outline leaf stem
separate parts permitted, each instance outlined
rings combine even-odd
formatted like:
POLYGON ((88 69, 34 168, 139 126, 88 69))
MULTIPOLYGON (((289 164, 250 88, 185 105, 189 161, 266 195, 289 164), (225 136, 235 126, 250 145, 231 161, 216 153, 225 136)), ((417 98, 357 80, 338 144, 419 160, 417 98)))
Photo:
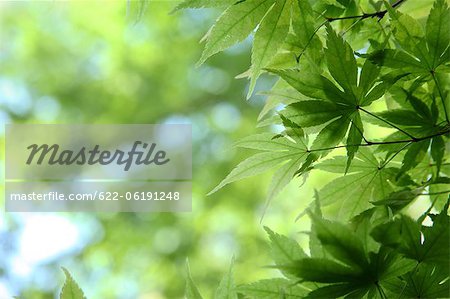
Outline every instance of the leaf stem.
POLYGON ((360 110, 373 117, 376 118, 381 121, 396 129, 409 137, 413 140, 415 141, 417 138, 413 136, 399 127, 392 123, 370 112, 359 106, 358 105, 358 110, 360 110))
POLYGON ((325 21, 317 27, 311 35, 308 40, 306 44, 302 50, 299 55, 296 56, 296 60, 298 64, 300 60, 300 59, 307 49, 312 41, 318 30, 324 26, 327 22, 328 21, 325 21))
MULTIPOLYGON (((310 37, 308 41, 302 50, 301 53, 296 56, 296 60, 298 64, 301 57, 307 49, 312 41, 312 40, 316 34, 325 24, 333 22, 333 21, 349 19, 361 19, 357 21, 360 21, 369 18, 377 17, 381 20, 387 12, 387 9, 383 10, 372 13, 365 13, 361 15, 352 16, 340 17, 326 17, 321 14, 320 15, 324 17, 325 21, 318 26, 314 31, 310 37)), ((391 6, 395 8, 399 6, 404 2, 407 0, 399 0, 391 6)))
POLYGON ((387 160, 384 162, 382 166, 380 166, 380 169, 384 168, 387 164, 393 160, 396 156, 408 146, 411 144, 412 144, 412 142, 408 142, 410 143, 407 143, 403 146, 394 154, 387 160))
POLYGON ((354 123, 352 119, 350 119, 351 123, 353 124, 360 134, 362 138, 366 143, 370 143, 365 137, 363 131, 354 123))
POLYGON ((442 103, 444 110, 446 120, 448 124, 450 124, 449 115, 448 117, 447 108, 445 103, 445 99, 440 85, 435 75, 434 71, 432 71, 431 74, 439 93, 442 103))

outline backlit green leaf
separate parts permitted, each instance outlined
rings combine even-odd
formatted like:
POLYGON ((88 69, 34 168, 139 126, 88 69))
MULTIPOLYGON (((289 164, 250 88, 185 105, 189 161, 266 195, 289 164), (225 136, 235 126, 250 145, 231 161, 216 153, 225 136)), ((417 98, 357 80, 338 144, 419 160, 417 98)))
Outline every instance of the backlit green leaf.
POLYGON ((200 293, 191 276, 191 275, 188 262, 186 262, 186 299, 201 299, 203 298, 200 293))
POLYGON ((232 261, 231 261, 229 269, 222 279, 217 289, 215 294, 214 299, 237 299, 238 297, 236 292, 236 288, 234 280, 233 275, 234 257, 232 261))
POLYGON ((233 4, 238 1, 234 0, 185 0, 179 4, 174 8, 172 12, 175 12, 179 10, 190 8, 201 8, 222 7, 226 7, 233 4))
POLYGON ((276 278, 272 279, 268 279, 262 280, 249 284, 243 285, 238 288, 239 292, 242 293, 249 298, 260 299, 290 299, 303 298, 307 294, 306 290, 298 286, 298 283, 284 279, 280 278, 276 278))
MULTIPOLYGON (((356 62, 353 51, 348 43, 344 41, 341 37, 336 34, 329 24, 327 27, 327 48, 325 52, 329 71, 334 78, 348 94, 352 94, 357 85, 357 69, 356 62)), ((352 100, 356 103, 356 99, 352 100)))
MULTIPOLYGON (((287 237, 274 232, 267 227, 265 229, 269 236, 271 243, 271 255, 277 266, 282 266, 293 263, 295 261, 306 257, 306 255, 297 242, 287 237)), ((284 275, 288 277, 292 277, 291 273, 284 271, 284 275)))
POLYGON ((433 59, 432 66, 435 67, 439 64, 439 59, 444 52, 448 47, 450 43, 450 10, 448 4, 445 0, 438 0, 434 2, 433 7, 427 20, 426 29, 426 37, 429 48, 430 53, 433 59))
POLYGON ((269 9, 273 4, 275 0, 247 0, 245 1, 239 1, 235 4, 230 6, 219 18, 211 29, 207 36, 207 42, 203 53, 198 63, 201 64, 209 57, 245 39, 256 27, 269 9))
MULTIPOLYGON (((322 206, 331 206, 338 210, 336 216, 340 219, 347 219, 358 214, 372 206, 371 201, 384 198, 393 191, 393 187, 387 181, 394 180, 397 170, 385 167, 381 168, 379 163, 370 151, 365 148, 360 148, 354 159, 352 164, 348 170, 349 174, 337 178, 329 183, 319 190, 319 194, 322 206)), ((345 169, 346 162, 347 158, 343 157, 339 160, 343 164, 341 169, 345 169)), ((325 162, 324 170, 330 169, 329 163, 325 162)), ((321 169, 321 164, 317 164, 316 168, 321 169)), ((337 165, 332 168, 336 169, 337 165)))
POLYGON ((304 137, 299 135, 286 137, 282 136, 269 137, 270 134, 260 134, 245 138, 234 145, 236 146, 255 149, 263 151, 252 156, 242 162, 234 169, 230 173, 222 182, 208 194, 212 194, 231 182, 259 174, 276 167, 281 167, 275 174, 269 187, 267 204, 288 184, 307 157, 308 148, 307 147, 307 141, 304 137))
POLYGON ((251 80, 247 98, 249 98, 253 92, 257 80, 261 73, 263 68, 267 66, 281 47, 288 33, 290 24, 291 2, 293 0, 278 0, 273 7, 267 14, 262 21, 255 35, 253 44, 252 53, 251 80))
POLYGON ((60 294, 60 299, 86 299, 86 298, 81 288, 80 288, 67 269, 63 268, 62 269, 66 278, 65 282, 60 294))

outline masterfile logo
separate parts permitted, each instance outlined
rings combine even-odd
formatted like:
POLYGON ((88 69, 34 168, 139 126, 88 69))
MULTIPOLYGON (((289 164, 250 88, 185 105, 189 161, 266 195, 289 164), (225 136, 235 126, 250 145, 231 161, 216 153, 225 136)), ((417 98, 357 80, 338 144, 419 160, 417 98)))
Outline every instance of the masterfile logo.
POLYGON ((107 165, 113 163, 120 165, 124 165, 124 170, 128 171, 133 163, 137 165, 149 165, 153 163, 156 165, 162 165, 167 163, 171 160, 166 157, 166 151, 162 150, 156 150, 156 143, 149 144, 141 141, 135 141, 130 151, 127 152, 117 149, 113 151, 105 150, 100 150, 100 145, 95 145, 90 151, 83 146, 78 151, 68 150, 61 150, 58 144, 49 145, 45 144, 40 145, 32 144, 26 148, 31 151, 26 164, 30 165, 34 162, 40 166, 44 162, 50 165, 69 165, 73 164, 82 165, 96 165, 94 164, 107 165), (140 146, 143 150, 138 150, 140 146))
POLYGON ((192 152, 190 125, 34 125, 27 124, 18 125, 14 124, 6 126, 6 211, 130 211, 137 212, 160 211, 188 211, 191 207, 192 152))

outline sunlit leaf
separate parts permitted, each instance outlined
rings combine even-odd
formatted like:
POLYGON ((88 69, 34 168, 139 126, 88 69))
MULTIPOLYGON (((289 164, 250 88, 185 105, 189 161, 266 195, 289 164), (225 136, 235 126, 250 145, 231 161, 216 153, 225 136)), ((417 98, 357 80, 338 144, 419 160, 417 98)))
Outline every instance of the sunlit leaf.
POLYGON ((273 7, 264 18, 255 34, 252 50, 251 80, 247 98, 249 98, 253 92, 257 80, 261 73, 263 68, 267 66, 281 47, 288 33, 290 24, 291 4, 292 0, 278 0, 273 7))
MULTIPOLYGON (((269 236, 271 243, 271 254, 273 259, 278 266, 283 266, 291 263, 302 258, 306 257, 306 255, 297 242, 287 237, 274 232, 267 227, 265 229, 269 236)), ((292 277, 292 274, 287 271, 282 270, 285 276, 292 277)))
POLYGON ((307 292, 304 288, 299 287, 297 283, 290 281, 286 279, 278 278, 268 279, 262 280, 249 284, 243 285, 238 288, 239 292, 245 295, 249 298, 260 299, 289 299, 304 298, 307 292))
POLYGON ((211 29, 207 36, 207 42, 203 53, 198 63, 201 64, 209 57, 245 39, 255 28, 257 26, 268 10, 273 4, 275 0, 248 0, 246 1, 241 1, 229 7, 219 18, 211 29))
POLYGON ((172 12, 173 12, 184 9, 191 8, 202 8, 221 7, 225 7, 233 4, 237 2, 236 0, 185 0, 179 4, 174 8, 172 12))
POLYGON ((234 257, 232 261, 231 261, 229 269, 222 279, 217 289, 215 294, 214 299, 237 299, 238 297, 236 292, 236 288, 234 280, 233 275, 234 257))
POLYGON ((242 162, 234 169, 230 173, 222 182, 208 194, 212 194, 226 185, 237 180, 260 174, 276 167, 281 168, 274 175, 268 191, 268 203, 288 184, 307 157, 308 150, 307 145, 307 140, 301 135, 285 137, 286 136, 275 136, 269 137, 270 134, 258 134, 260 135, 251 136, 237 142, 234 146, 256 149, 262 151, 248 158, 242 162))
POLYGON ((86 298, 82 290, 77 283, 73 278, 67 269, 63 268, 62 269, 66 278, 65 282, 60 294, 60 299, 86 299, 86 298))
MULTIPOLYGON (((356 155, 355 160, 355 165, 350 166, 347 175, 336 178, 319 190, 319 194, 322 206, 327 206, 331 205, 337 209, 337 217, 343 219, 347 219, 358 214, 372 206, 371 201, 379 200, 384 198, 394 190, 388 181, 394 179, 397 170, 385 167, 381 168, 380 164, 369 150, 361 148, 356 155)), ((346 163, 346 157, 341 157, 332 159, 333 165, 331 171, 339 169, 339 160, 344 170, 346 163)), ((330 170, 330 162, 324 161, 323 170, 330 170)), ((322 169, 321 163, 315 167, 322 169)))
POLYGON ((203 298, 200 293, 192 278, 189 267, 189 263, 187 261, 186 263, 186 292, 185 290, 186 298, 189 299, 201 299, 203 298))

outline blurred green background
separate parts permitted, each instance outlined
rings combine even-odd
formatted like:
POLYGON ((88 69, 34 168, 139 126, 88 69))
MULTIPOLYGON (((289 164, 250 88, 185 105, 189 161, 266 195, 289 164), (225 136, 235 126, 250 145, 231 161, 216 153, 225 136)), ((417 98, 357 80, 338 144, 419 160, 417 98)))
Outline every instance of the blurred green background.
MULTIPOLYGON (((105 124, 150 123, 192 123, 194 146, 193 195, 193 213, 106 214, 82 213, 2 213, 0 220, 0 298, 55 298, 63 282, 61 266, 68 268, 90 298, 182 298, 184 293, 185 261, 189 259, 192 273, 206 297, 210 297, 233 256, 236 257, 236 281, 243 283, 271 275, 274 271, 263 268, 271 263, 267 250, 263 225, 267 225, 281 233, 294 234, 307 228, 292 224, 299 210, 297 186, 283 192, 285 199, 272 206, 261 224, 266 188, 270 175, 235 183, 210 197, 205 196, 247 153, 233 150, 230 145, 239 138, 255 133, 256 118, 263 104, 262 97, 256 96, 245 102, 247 82, 233 78, 247 69, 250 63, 250 39, 214 57, 201 67, 194 67, 204 46, 198 42, 219 13, 212 10, 190 10, 169 14, 177 3, 168 1, 150 2, 141 17, 139 3, 120 1, 8 2, 0 1, 0 123, 101 123, 105 124)), ((259 89, 270 89, 274 78, 266 77, 259 82, 259 89)), ((1 125, 1 149, 4 156, 4 129, 1 125)), ((1 205, 5 201, 1 184, 1 205)))

